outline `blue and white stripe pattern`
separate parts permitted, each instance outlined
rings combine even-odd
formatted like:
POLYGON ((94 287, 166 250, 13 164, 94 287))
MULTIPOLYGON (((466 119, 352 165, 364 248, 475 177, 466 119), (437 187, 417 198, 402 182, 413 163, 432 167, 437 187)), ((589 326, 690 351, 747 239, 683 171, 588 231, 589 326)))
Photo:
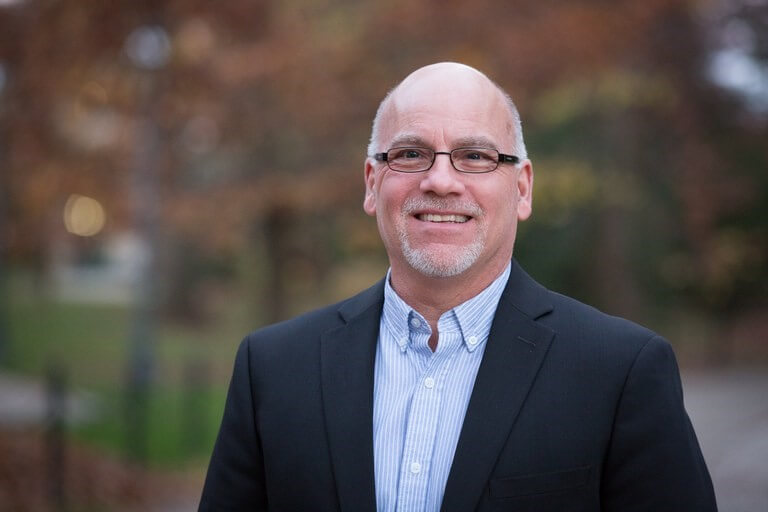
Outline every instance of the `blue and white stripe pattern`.
POLYGON ((510 274, 509 264, 504 272, 480 294, 441 315, 438 324, 439 337, 436 352, 432 352, 428 345, 431 330, 424 317, 407 305, 392 288, 387 274, 385 296, 375 362, 374 415, 373 420, 376 498, 378 512, 417 512, 439 510, 469 400, 499 299, 510 274))

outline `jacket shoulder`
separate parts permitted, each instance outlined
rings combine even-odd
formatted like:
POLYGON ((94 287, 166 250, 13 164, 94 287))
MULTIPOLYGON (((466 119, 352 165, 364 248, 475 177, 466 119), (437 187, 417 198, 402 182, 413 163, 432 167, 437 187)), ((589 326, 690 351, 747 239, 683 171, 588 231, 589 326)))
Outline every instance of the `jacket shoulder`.
POLYGON ((269 350, 270 347, 291 350, 298 349, 307 344, 315 344, 320 334, 344 324, 356 316, 373 307, 380 307, 383 303, 383 279, 371 287, 353 296, 333 304, 324 306, 284 321, 262 327, 248 334, 242 342, 254 349, 256 345, 261 350, 269 350))
POLYGON ((626 357, 632 359, 652 340, 663 345, 669 345, 667 341, 654 331, 625 318, 608 314, 592 306, 556 292, 547 291, 553 306, 552 312, 538 320, 557 332, 562 341, 576 343, 582 347, 589 348, 600 353, 626 357))

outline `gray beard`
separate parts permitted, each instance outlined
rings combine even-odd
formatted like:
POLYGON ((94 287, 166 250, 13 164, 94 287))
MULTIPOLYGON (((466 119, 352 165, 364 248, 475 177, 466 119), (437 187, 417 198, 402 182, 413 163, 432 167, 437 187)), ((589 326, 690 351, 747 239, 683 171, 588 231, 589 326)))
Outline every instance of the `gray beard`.
POLYGON ((467 247, 457 250, 453 254, 442 257, 424 249, 416 249, 410 246, 406 233, 400 233, 400 239, 401 247, 405 258, 409 265, 417 271, 429 277, 450 277, 458 275, 470 268, 477 260, 482 252, 484 243, 478 239, 467 247))
MULTIPOLYGON (((411 267, 422 274, 429 277, 451 277, 461 274, 471 267, 478 259, 482 253, 485 244, 484 237, 481 235, 468 246, 454 250, 446 249, 439 252, 422 249, 412 248, 405 229, 399 229, 398 233, 401 249, 406 260, 411 267)), ((458 207, 440 198, 434 199, 410 199, 403 205, 402 212, 404 221, 414 210, 432 208, 449 210, 456 209, 463 211, 470 211, 476 217, 482 215, 482 211, 477 205, 471 204, 458 207)))

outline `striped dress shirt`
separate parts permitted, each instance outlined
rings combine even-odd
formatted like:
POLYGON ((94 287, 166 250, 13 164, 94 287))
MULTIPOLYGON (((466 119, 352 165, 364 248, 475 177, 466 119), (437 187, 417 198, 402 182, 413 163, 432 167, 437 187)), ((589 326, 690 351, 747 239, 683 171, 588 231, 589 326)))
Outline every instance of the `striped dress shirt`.
POLYGON ((504 272, 478 295, 444 313, 438 320, 438 344, 434 354, 427 344, 432 331, 424 317, 407 305, 390 286, 388 273, 375 362, 374 411, 373 421, 376 501, 379 512, 417 512, 439 510, 469 400, 499 299, 508 279, 511 265, 504 272))

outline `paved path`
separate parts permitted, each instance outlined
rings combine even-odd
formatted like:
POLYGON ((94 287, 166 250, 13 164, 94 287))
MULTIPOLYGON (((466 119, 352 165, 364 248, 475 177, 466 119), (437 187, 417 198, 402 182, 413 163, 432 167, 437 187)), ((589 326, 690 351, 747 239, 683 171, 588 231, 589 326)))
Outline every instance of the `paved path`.
MULTIPOLYGON (((0 371, 0 428, 30 427, 45 424, 50 413, 46 386, 38 379, 7 373, 0 371)), ((68 425, 94 420, 97 413, 96 400, 91 394, 79 390, 74 392, 70 391, 64 397, 62 413, 66 415, 68 425)))
POLYGON ((697 434, 714 483, 720 512, 768 512, 768 368, 761 371, 740 369, 717 372, 692 372, 683 374, 683 380, 686 406, 697 434))

